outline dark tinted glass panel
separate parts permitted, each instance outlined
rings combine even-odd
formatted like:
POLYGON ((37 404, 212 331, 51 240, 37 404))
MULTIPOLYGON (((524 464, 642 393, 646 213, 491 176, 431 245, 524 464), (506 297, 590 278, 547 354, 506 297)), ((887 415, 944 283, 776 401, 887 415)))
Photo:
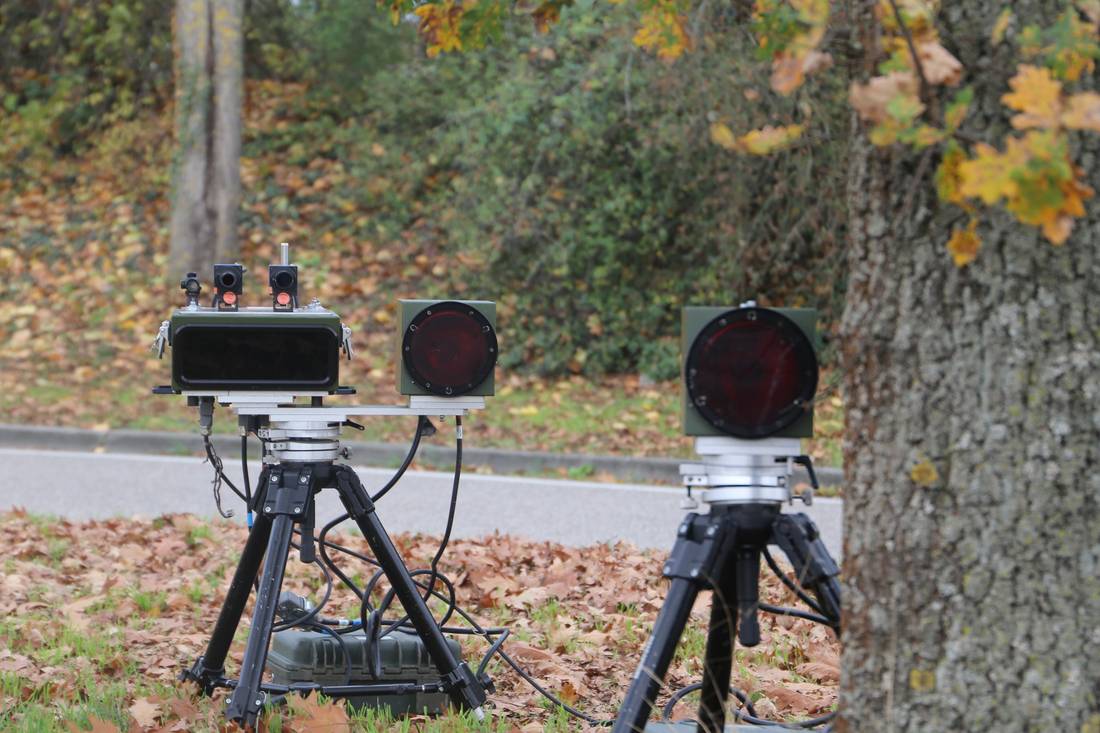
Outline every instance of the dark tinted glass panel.
POLYGON ((325 389, 336 384, 338 365, 338 346, 335 334, 321 326, 185 326, 176 333, 173 340, 173 354, 177 379, 183 389, 220 387, 241 388, 309 387, 325 389))
POLYGON ((495 334, 485 316, 468 306, 455 302, 444 302, 425 309, 412 320, 404 338, 404 356, 406 367, 416 383, 433 393, 449 396, 465 394, 487 378, 495 365, 497 344, 495 334))
POLYGON ((794 422, 807 408, 816 390, 817 366, 811 343, 793 321, 773 311, 746 309, 725 314, 707 325, 692 344, 687 363, 687 380, 689 396, 697 409, 712 425, 736 437, 758 438, 773 434, 794 422))

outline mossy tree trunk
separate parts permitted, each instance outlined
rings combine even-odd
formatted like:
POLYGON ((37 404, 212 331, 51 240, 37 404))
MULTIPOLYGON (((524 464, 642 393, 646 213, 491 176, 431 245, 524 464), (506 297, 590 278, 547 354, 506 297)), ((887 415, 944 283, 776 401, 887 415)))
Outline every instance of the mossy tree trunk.
POLYGON ((241 104, 242 96, 242 0, 177 0, 175 23, 176 136, 177 151, 174 164, 170 237, 169 275, 176 276, 191 269, 206 277, 214 261, 233 261, 239 253, 237 229, 240 194, 241 104))
MULTIPOLYGON (((877 733, 947 731, 1055 731, 1100 733, 1100 240, 1100 207, 1095 200, 1067 243, 1057 248, 1006 215, 991 214, 979 231, 984 241, 978 260, 960 270, 944 248, 959 211, 937 201, 931 174, 939 160, 898 148, 874 149, 857 121, 849 172, 850 280, 843 326, 847 401, 844 667, 840 731, 877 733), (927 487, 913 479, 912 468, 927 461, 938 475, 927 487)), ((1020 57, 1012 39, 994 48, 989 33, 1006 2, 944 3, 940 16, 943 42, 963 63, 976 90, 965 133, 994 142, 1011 129, 1000 99, 1020 57)), ((1061 2, 1013 2, 1015 32, 1028 23, 1050 24, 1065 7, 1061 2)), ((1097 136, 1077 139, 1073 156, 1100 190, 1097 136)), ((879 48, 870 2, 854 12, 863 49, 879 48)), ((867 58, 862 73, 871 74, 878 58, 867 58)))

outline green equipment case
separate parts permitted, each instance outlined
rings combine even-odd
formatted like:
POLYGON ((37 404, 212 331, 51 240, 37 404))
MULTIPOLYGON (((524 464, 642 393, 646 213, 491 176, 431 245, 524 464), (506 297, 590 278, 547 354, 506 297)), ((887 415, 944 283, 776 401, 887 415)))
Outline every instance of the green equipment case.
MULTIPOLYGON (((331 685, 354 684, 410 682, 420 683, 438 681, 439 674, 419 637, 414 633, 396 630, 382 637, 379 642, 382 674, 380 678, 371 677, 366 636, 361 632, 342 635, 350 653, 352 676, 346 681, 346 666, 343 646, 331 636, 322 632, 287 630, 273 634, 267 665, 275 684, 314 683, 331 685)), ((406 695, 367 695, 346 698, 353 709, 389 707, 392 715, 424 714, 435 715, 444 712, 451 701, 446 693, 414 693, 406 695)), ((448 639, 448 644, 456 657, 460 658, 460 646, 454 639, 448 639)))

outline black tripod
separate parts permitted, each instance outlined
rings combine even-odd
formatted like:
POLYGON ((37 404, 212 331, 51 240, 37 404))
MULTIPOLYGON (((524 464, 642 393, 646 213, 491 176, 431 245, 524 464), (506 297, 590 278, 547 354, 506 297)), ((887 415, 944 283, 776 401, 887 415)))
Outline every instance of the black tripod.
POLYGON ((709 514, 687 514, 662 574, 671 580, 670 588, 614 725, 613 733, 643 732, 698 593, 707 589, 713 590, 697 728, 704 733, 723 733, 733 654, 733 632, 736 627, 741 645, 753 646, 760 642, 757 614, 759 607, 759 574, 761 554, 768 544, 776 544, 786 553, 802 585, 810 589, 818 599, 814 607, 835 627, 839 628, 840 606, 839 569, 824 546, 812 521, 805 514, 781 514, 779 502, 713 504, 709 514))
POLYGON ((251 507, 257 514, 206 651, 182 677, 197 683, 203 693, 209 695, 218 687, 234 688, 227 702, 226 719, 254 728, 267 694, 316 691, 335 697, 370 694, 406 694, 410 692, 447 692, 455 705, 478 710, 486 699, 487 678, 479 679, 466 664, 457 660, 376 513, 373 502, 351 467, 326 461, 309 462, 286 462, 263 469, 251 507), (295 525, 300 525, 302 561, 314 561, 314 495, 323 488, 336 488, 349 516, 355 520, 441 676, 439 683, 407 683, 322 686, 313 683, 285 686, 263 683, 262 678, 279 595, 295 525), (253 617, 238 681, 224 677, 224 663, 261 563, 264 569, 259 581, 253 617))

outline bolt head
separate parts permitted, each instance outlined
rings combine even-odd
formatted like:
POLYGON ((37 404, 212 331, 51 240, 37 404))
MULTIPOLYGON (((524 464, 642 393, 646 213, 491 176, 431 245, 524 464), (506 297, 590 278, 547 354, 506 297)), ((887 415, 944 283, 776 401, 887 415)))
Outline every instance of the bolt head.
POLYGON ((300 513, 301 509, 300 507, 296 506, 295 506, 293 510, 294 513, 296 514, 300 513))
POLYGON ((690 573, 691 577, 698 577, 699 573, 699 569, 692 569, 690 573))
POLYGON ((299 477, 299 483, 306 484, 308 481, 309 476, 304 474, 299 477))

